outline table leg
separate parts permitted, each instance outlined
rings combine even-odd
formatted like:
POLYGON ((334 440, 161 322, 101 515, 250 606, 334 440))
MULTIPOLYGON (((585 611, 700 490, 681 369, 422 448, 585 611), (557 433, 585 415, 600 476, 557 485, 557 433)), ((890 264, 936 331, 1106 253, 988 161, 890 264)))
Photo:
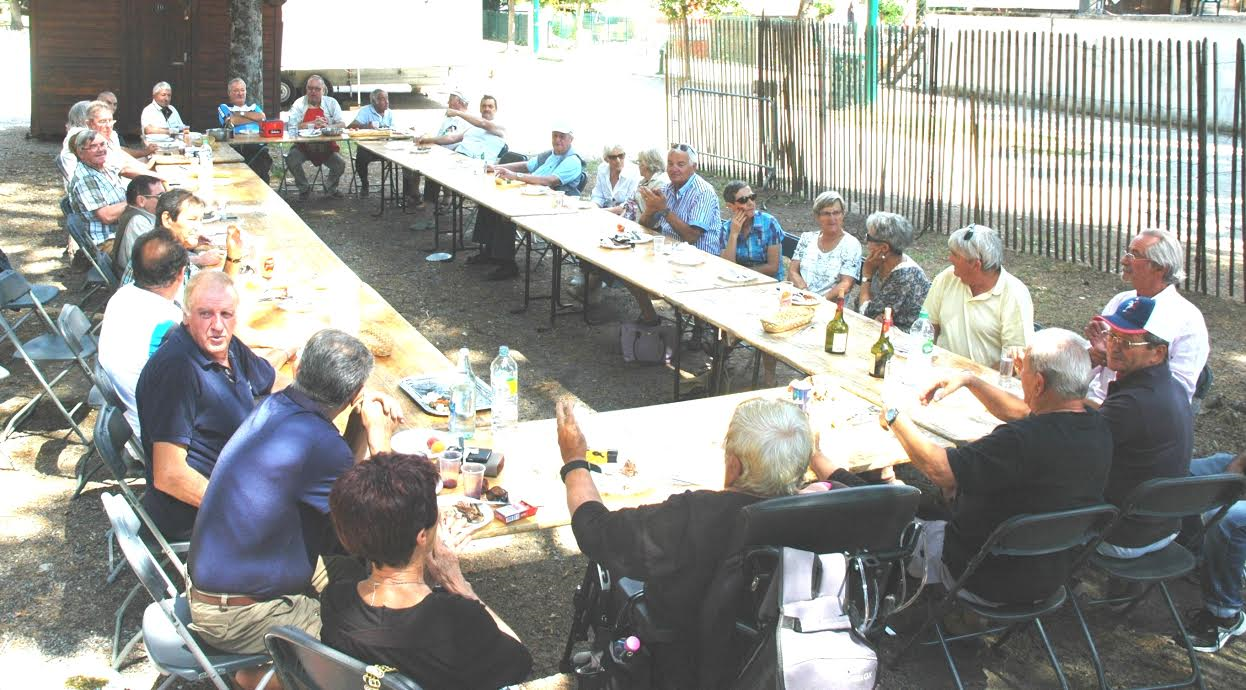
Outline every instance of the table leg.
POLYGON ((725 373, 726 347, 727 337, 723 330, 715 328, 715 338, 713 346, 712 363, 707 396, 713 396, 720 395, 725 373))
POLYGON ((288 154, 291 147, 287 145, 274 143, 273 145, 279 150, 282 160, 282 169, 283 175, 277 191, 278 195, 281 195, 287 187, 287 180, 290 175, 290 171, 288 159, 288 154))
POLYGON ((681 398, 680 392, 681 376, 682 324, 683 321, 681 312, 677 306, 674 310, 674 324, 676 329, 673 359, 674 383, 673 402, 679 402, 681 398))
POLYGON ((465 230, 464 197, 457 192, 452 199, 452 220, 453 220, 451 240, 451 251, 452 253, 459 249, 466 249, 465 230))
POLYGON ((389 176, 392 172, 393 163, 382 158, 381 180, 379 197, 380 201, 378 212, 372 216, 379 218, 384 215, 386 182, 389 176))

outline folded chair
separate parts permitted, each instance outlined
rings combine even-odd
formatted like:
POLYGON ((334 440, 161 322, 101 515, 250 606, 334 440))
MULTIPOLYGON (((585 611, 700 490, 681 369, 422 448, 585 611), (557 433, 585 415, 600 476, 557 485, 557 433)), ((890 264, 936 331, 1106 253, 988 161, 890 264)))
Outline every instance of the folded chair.
MULTIPOLYGON (((83 403, 79 403, 69 410, 52 390, 73 368, 75 364, 69 364, 52 377, 46 377, 39 365, 54 362, 74 362, 89 374, 90 369, 79 355, 71 349, 57 324, 52 321, 37 293, 23 277, 14 270, 0 272, 0 302, 8 306, 28 301, 34 309, 13 322, 0 309, 0 326, 15 348, 15 358, 20 358, 26 363, 42 389, 10 418, 0 438, 0 442, 7 439, 30 414, 45 395, 56 405, 71 429, 90 451, 91 443, 73 417, 83 403), (24 343, 15 331, 26 318, 38 313, 46 327, 45 333, 24 343)), ((77 334, 83 320, 76 315, 70 314, 63 319, 77 334)), ((94 339, 85 331, 79 334, 83 343, 90 343, 89 348, 94 351, 94 339)))
MULTIPOLYGON (((270 660, 267 654, 234 654, 219 651, 201 642, 187 626, 191 620, 189 605, 185 596, 178 594, 173 582, 160 566, 156 557, 139 535, 140 521, 129 502, 120 495, 102 494, 102 499, 115 535, 130 566, 154 600, 144 612, 142 632, 149 658, 162 675, 168 675, 157 690, 169 689, 176 680, 195 682, 208 680, 219 690, 230 690, 230 686, 222 676, 238 670, 262 666, 270 660)), ((272 670, 260 683, 260 688, 266 687, 272 670)))
MULTIPOLYGON (((1134 559, 1120 559, 1101 555, 1095 550, 1101 540, 1110 543, 1112 532, 1125 518, 1142 517, 1169 519, 1201 516, 1214 510, 1213 516, 1201 525, 1190 543, 1201 543, 1206 530, 1214 526, 1243 495, 1246 485, 1246 478, 1238 473, 1149 480, 1138 486, 1127 498, 1118 517, 1080 560, 1118 580, 1143 585, 1142 591, 1128 596, 1086 601, 1085 606, 1113 605, 1126 607, 1117 616, 1127 615, 1157 586, 1176 625, 1191 665, 1191 675, 1178 682, 1146 686, 1133 690, 1155 690, 1203 685, 1198 658, 1166 585, 1167 581, 1184 576, 1196 568, 1196 557, 1186 547, 1175 541, 1163 548, 1134 559)), ((1104 667, 1082 611, 1082 604, 1074 597, 1073 608, 1086 640, 1101 688, 1110 689, 1104 667)))
MULTIPOLYGON (((183 584, 189 580, 183 560, 189 548, 189 542, 169 543, 163 536, 154 522, 142 507, 139 496, 134 493, 127 482, 128 463, 124 451, 128 441, 132 436, 132 430, 121 409, 105 404, 97 416, 94 434, 97 450, 116 479, 119 490, 146 528, 151 539, 157 543, 163 556, 174 569, 178 578, 183 584)), ((118 668, 137 642, 142 639, 142 630, 137 631, 123 648, 119 650, 122 620, 131 603, 142 588, 142 584, 136 584, 115 612, 112 651, 114 669, 118 668)), ((105 536, 108 541, 109 584, 119 575, 122 561, 114 557, 113 540, 113 529, 105 536)))
MULTIPOLYGON (((784 547, 820 554, 841 553, 848 555, 853 573, 850 616, 855 630, 864 637, 878 634, 900 599, 896 586, 903 581, 903 560, 911 554, 918 532, 913 521, 921 491, 905 485, 877 485, 769 499, 743 508, 732 530, 728 557, 719 567, 701 605, 699 679, 702 687, 736 687, 746 664, 779 621, 767 618, 764 602, 784 547)), ((676 633, 661 626, 645 599, 644 583, 627 577, 615 577, 601 564, 589 563, 584 581, 575 591, 575 613, 559 670, 584 675, 584 664, 590 661, 584 652, 572 654, 574 644, 591 636, 593 649, 630 634, 637 636, 645 647, 671 641, 676 633)), ((646 687, 652 678, 631 679, 646 687)), ((607 664, 606 678, 615 678, 607 664)))
POLYGON ((92 286, 88 291, 84 299, 99 288, 106 288, 111 292, 119 287, 119 280, 112 263, 111 257, 99 249, 96 245, 88 236, 85 228, 79 220, 71 215, 66 216, 66 228, 70 236, 79 246, 80 250, 86 257, 91 266, 86 277, 86 284, 92 286))
POLYGON ((1081 553, 1088 549, 1116 515, 1116 509, 1107 503, 1088 507, 1047 513, 1018 515, 1000 524, 970 561, 956 582, 940 600, 931 604, 925 621, 890 663, 897 664, 906 653, 928 628, 934 627, 936 639, 922 644, 939 644, 957 689, 964 687, 949 648, 949 642, 1002 633, 993 646, 997 648, 1006 643, 1015 631, 1032 622, 1046 651, 1062 689, 1070 687, 1040 618, 1059 609, 1069 597, 1066 586, 1061 585, 1044 600, 1032 603, 988 606, 966 600, 959 596, 965 584, 987 557, 1033 557, 1071 551, 1081 553), (957 603, 996 624, 988 630, 949 637, 943 629, 942 619, 957 603))
POLYGON ((279 626, 266 635, 265 643, 274 664, 274 668, 284 688, 288 690, 335 690, 353 688, 364 688, 390 690, 420 690, 420 686, 408 677, 387 666, 367 664, 328 646, 299 629, 289 626, 279 626))

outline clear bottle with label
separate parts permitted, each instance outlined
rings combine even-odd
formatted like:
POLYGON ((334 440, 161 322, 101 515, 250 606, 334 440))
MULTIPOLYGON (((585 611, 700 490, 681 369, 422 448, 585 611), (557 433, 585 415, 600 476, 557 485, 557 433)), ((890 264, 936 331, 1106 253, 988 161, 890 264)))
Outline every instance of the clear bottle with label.
POLYGON ((499 346, 498 356, 492 361, 490 368, 490 381, 492 392, 491 416, 494 433, 510 429, 517 424, 519 399, 518 388, 518 370, 517 363, 510 355, 508 346, 499 346))
POLYGON ((459 352, 458 377, 450 392, 450 414, 449 427, 451 435, 457 438, 467 439, 474 437, 476 426, 476 381, 470 365, 468 348, 461 348, 459 352))

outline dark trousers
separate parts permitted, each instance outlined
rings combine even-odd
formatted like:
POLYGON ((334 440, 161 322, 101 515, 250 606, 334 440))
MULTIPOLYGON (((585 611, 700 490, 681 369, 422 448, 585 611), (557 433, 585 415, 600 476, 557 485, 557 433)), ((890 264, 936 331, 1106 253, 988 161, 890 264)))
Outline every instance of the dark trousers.
POLYGON ((240 144, 232 146, 242 156, 248 165, 266 184, 270 181, 270 172, 273 162, 266 145, 262 144, 240 144))
POLYGON ((361 186, 367 186, 368 180, 368 168, 370 164, 381 160, 381 158, 370 151, 361 147, 356 148, 355 163, 355 170, 361 186))
MULTIPOLYGON (((415 198, 419 193, 419 184, 422 176, 419 172, 408 170, 404 170, 403 175, 403 180, 405 193, 408 198, 415 198)), ((440 184, 430 179, 425 179, 422 197, 425 203, 436 203, 441 190, 440 184)))
POLYGON ((478 208, 475 226, 474 240, 484 246, 482 254, 489 257, 509 262, 514 262, 516 250, 516 225, 502 216, 487 208, 478 208))

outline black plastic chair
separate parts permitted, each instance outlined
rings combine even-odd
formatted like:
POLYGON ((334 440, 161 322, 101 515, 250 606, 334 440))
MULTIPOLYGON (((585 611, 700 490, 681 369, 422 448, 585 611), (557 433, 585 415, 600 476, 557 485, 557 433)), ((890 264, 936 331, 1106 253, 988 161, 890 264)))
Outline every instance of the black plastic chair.
MULTIPOLYGON (((1166 581, 1183 576, 1193 571, 1197 564, 1196 556, 1175 540, 1165 547, 1134 559, 1120 559, 1102 555, 1095 550, 1101 540, 1110 542, 1112 532, 1125 518, 1142 517, 1169 519, 1201 516, 1210 511, 1217 512, 1199 528, 1190 543, 1201 543, 1206 530, 1215 525, 1246 492, 1246 478, 1238 474, 1220 474, 1192 477, 1154 479, 1139 485, 1128 497, 1119 516, 1085 555, 1082 561, 1116 579, 1144 585, 1142 592, 1129 596, 1086 601, 1086 606, 1124 605, 1118 616, 1128 615, 1157 585, 1176 624, 1191 665, 1191 676, 1179 682, 1141 687, 1132 690, 1156 690, 1203 685, 1200 665, 1186 630, 1166 585, 1166 581)), ((1110 689, 1104 668, 1083 613, 1081 604, 1074 597, 1073 608, 1086 640, 1101 688, 1110 689)))
POLYGON ((1044 600, 1032 603, 989 606, 969 601, 959 596, 965 584, 987 557, 1031 557, 1055 554, 1073 550, 1083 551, 1094 546, 1096 539, 1117 515, 1117 509, 1107 503, 1087 507, 1047 513, 1019 515, 1009 519, 999 525, 967 565, 962 574, 942 599, 931 604, 926 620, 890 663, 896 664, 930 626, 934 627, 937 639, 923 644, 939 643, 957 688, 964 687, 947 643, 955 641, 1002 633, 993 646, 997 648, 1006 643, 1015 631, 1032 622, 1046 651, 1062 688, 1070 687, 1041 621, 1041 616, 1055 612, 1069 599, 1066 586, 1061 585, 1044 600), (958 603, 980 616, 998 624, 986 630, 949 637, 944 630, 940 619, 958 603))
POLYGON ((343 690, 351 688, 371 688, 389 690, 420 690, 421 686, 406 676, 389 667, 367 664, 328 646, 299 629, 289 626, 279 626, 265 635, 265 643, 283 687, 289 690, 343 690))
MULTIPOLYGON (((743 508, 733 528, 727 558, 719 567, 705 594, 698 623, 700 664, 697 670, 700 687, 727 687, 736 677, 773 622, 759 614, 784 547, 824 554, 844 553, 857 562, 855 577, 871 580, 870 595, 850 602, 854 627, 864 635, 881 629, 890 605, 895 605, 891 581, 902 578, 902 563, 916 543, 917 530, 912 529, 921 491, 905 485, 877 485, 843 489, 771 499, 743 508)), ((625 577, 614 579, 604 567, 590 562, 584 583, 576 591, 576 611, 561 666, 564 673, 573 671, 572 645, 592 631, 595 643, 634 633, 646 646, 673 640, 676 633, 661 626, 647 606, 643 582, 625 577)))

